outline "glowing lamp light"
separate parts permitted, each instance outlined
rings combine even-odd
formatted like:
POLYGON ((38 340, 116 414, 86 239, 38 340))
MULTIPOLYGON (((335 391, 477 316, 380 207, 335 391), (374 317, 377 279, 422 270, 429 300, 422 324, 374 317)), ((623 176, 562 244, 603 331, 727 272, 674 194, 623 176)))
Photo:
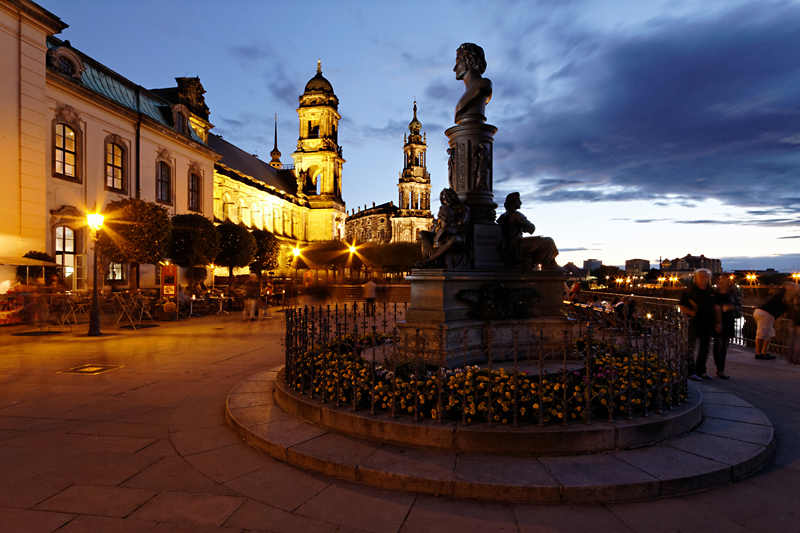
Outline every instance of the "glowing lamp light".
POLYGON ((86 214, 88 224, 93 231, 97 231, 101 229, 103 225, 104 215, 97 213, 92 214, 86 214))
POLYGON ((299 257, 301 252, 299 248, 295 247, 296 248, 293 248, 292 252, 294 256, 295 257, 299 257))
POLYGON ((353 245, 352 244, 349 248, 349 250, 351 254, 356 252, 356 247, 353 245))

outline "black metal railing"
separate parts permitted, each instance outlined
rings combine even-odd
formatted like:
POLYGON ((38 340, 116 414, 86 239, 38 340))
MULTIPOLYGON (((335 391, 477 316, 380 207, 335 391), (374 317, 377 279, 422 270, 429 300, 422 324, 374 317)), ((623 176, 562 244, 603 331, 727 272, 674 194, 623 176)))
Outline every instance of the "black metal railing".
MULTIPOLYGON (((781 317, 774 321, 775 336, 771 339, 769 351, 775 354, 784 356, 797 362, 800 350, 798 334, 791 318, 781 317)), ((742 316, 736 319, 735 326, 735 334, 732 340, 732 344, 744 347, 755 347, 756 324, 752 313, 758 308, 754 306, 743 306, 741 312, 742 316)), ((631 295, 630 297, 637 302, 638 316, 643 317, 648 313, 660 316, 664 314, 677 313, 679 300, 675 299, 638 296, 631 295)), ((592 295, 597 294, 601 300, 611 301, 617 294, 592 291, 592 295)))
POLYGON ((415 419, 452 420, 468 423, 545 425, 633 418, 672 409, 686 400, 687 353, 685 320, 678 314, 665 311, 636 322, 624 320, 614 324, 598 324, 582 320, 568 320, 557 341, 545 338, 544 328, 536 330, 538 335, 521 335, 523 326, 513 329, 513 341, 500 350, 493 343, 494 324, 488 324, 483 332, 484 344, 479 348, 469 348, 465 329, 462 351, 446 346, 444 328, 439 328, 439 339, 433 343, 417 329, 398 329, 406 306, 385 303, 370 314, 363 304, 350 304, 286 309, 285 379, 288 386, 321 402, 348 406, 353 410, 385 411, 394 417, 404 414, 415 419), (478 350, 484 362, 479 365, 468 365, 478 350), (524 343, 517 341, 521 336, 532 340, 524 343), (432 364, 431 353, 437 354, 436 364, 432 364))

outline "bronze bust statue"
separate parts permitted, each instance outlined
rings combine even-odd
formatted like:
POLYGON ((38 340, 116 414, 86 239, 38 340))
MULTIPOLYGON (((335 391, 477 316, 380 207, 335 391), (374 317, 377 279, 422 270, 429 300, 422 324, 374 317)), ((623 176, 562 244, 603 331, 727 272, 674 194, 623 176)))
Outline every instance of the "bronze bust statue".
POLYGON ((455 120, 457 124, 476 122, 484 123, 486 119, 485 114, 485 106, 490 101, 492 94, 492 85, 491 80, 481 77, 486 68, 486 62, 483 50, 480 46, 472 43, 463 43, 457 50, 456 63, 454 69, 457 80, 463 80, 466 87, 455 108, 455 120))
POLYGON ((523 214, 518 211, 522 204, 519 193, 515 191, 506 197, 505 204, 506 212, 499 217, 497 221, 502 230, 501 254, 507 265, 512 268, 530 270, 539 265, 548 270, 564 270, 556 264, 555 259, 559 252, 552 238, 536 236, 530 237, 523 237, 523 233, 531 233, 535 232, 535 227, 523 214))

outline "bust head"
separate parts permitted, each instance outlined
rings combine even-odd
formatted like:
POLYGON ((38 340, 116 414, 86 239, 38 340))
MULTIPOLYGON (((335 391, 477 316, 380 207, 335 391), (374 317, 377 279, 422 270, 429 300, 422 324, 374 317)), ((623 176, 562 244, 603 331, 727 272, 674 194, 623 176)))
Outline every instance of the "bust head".
POLYGON ((457 50, 456 65, 453 70, 456 72, 456 79, 460 80, 464 78, 468 70, 474 70, 479 74, 483 74, 487 66, 483 49, 479 46, 473 43, 462 43, 457 50))

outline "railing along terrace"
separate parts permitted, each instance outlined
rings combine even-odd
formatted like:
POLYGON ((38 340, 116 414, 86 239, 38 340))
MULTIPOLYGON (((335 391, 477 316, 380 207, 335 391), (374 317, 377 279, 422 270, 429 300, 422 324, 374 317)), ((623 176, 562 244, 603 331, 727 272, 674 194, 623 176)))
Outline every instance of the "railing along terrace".
POLYGON ((533 343, 518 343, 519 329, 514 330, 510 349, 494 350, 491 324, 486 326, 481 349, 485 365, 466 365, 470 355, 465 330, 462 354, 445 350, 444 328, 440 328, 440 339, 434 347, 424 345, 426 337, 417 330, 399 330, 396 324, 402 309, 392 304, 379 305, 374 314, 365 313, 365 306, 356 303, 350 306, 325 306, 286 309, 285 378, 287 385, 317 401, 377 413, 383 411, 394 417, 404 415, 444 422, 526 425, 567 424, 571 422, 613 421, 668 411, 685 401, 687 392, 685 322, 681 317, 649 319, 641 332, 629 324, 615 328, 584 324, 578 334, 572 321, 563 330, 558 350, 539 329, 533 343), (430 351, 438 353, 438 364, 430 365, 430 351))
MULTIPOLYGON (((770 353, 782 355, 794 361, 800 360, 800 338, 791 318, 783 316, 775 320, 774 324, 775 336, 771 339, 769 349, 770 353)), ((736 318, 735 325, 735 333, 732 344, 744 347, 755 347, 756 324, 752 313, 758 308, 754 306, 743 306, 741 310, 741 317, 736 318)), ((660 316, 665 313, 678 313, 679 299, 649 297, 630 295, 637 303, 639 319, 649 313, 655 316, 660 316)), ((598 295, 600 299, 610 301, 619 294, 591 291, 592 295, 598 295)))

